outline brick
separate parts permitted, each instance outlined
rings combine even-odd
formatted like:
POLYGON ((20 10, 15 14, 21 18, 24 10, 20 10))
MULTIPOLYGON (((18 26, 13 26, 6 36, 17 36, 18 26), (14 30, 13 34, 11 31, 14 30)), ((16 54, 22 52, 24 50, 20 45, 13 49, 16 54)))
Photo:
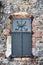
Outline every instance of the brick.
POLYGON ((32 39, 36 38, 35 37, 35 33, 32 35, 32 39))
POLYGON ((7 28, 10 32, 11 28, 11 22, 12 22, 9 18, 8 20, 7 23, 8 21, 7 26, 7 28))
POLYGON ((7 28, 10 32, 11 28, 11 24, 8 24, 7 28))
POLYGON ((5 57, 5 53, 0 53, 0 57, 5 57))
POLYGON ((14 62, 18 61, 22 62, 21 61, 23 62, 26 61, 30 61, 32 59, 30 58, 14 58, 13 61, 16 61, 14 62))
POLYGON ((32 37, 37 38, 38 38, 42 37, 42 32, 37 30, 32 37))
POLYGON ((30 61, 32 59, 30 58, 22 58, 22 61, 30 61))
POLYGON ((14 18, 29 18, 33 15, 26 14, 22 15, 24 14, 20 15, 22 14, 15 14, 17 15, 14 14, 9 15, 14 18))
POLYGON ((33 19, 32 24, 32 29, 35 29, 35 21, 33 19))
POLYGON ((11 35, 9 34, 10 30, 6 29, 4 29, 3 32, 4 35, 11 35))
POLYGON ((36 40, 36 38, 32 38, 32 46, 35 46, 36 40))
POLYGON ((7 22, 9 24, 11 24, 11 20, 9 18, 7 22))
POLYGON ((36 31, 35 33, 35 37, 38 38, 38 37, 42 37, 42 32, 40 31, 36 31))

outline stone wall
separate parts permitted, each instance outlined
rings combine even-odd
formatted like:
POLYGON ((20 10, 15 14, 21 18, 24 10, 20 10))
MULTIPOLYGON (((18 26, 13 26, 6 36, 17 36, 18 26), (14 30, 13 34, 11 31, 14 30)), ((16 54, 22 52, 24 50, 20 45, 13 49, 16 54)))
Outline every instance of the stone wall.
POLYGON ((33 44, 33 46, 35 50, 34 51, 36 54, 34 55, 38 55, 39 51, 41 51, 43 48, 43 22, 42 24, 43 20, 40 18, 42 18, 41 15, 40 16, 35 19, 37 20, 34 19, 32 26, 34 33, 32 38, 33 44), (35 49, 35 48, 36 48, 37 49, 35 49))

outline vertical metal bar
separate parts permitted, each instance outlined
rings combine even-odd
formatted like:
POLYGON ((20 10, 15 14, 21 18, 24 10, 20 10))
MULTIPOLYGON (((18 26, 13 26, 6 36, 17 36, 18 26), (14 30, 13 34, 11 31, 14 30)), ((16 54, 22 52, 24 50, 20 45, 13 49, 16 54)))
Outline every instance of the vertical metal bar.
MULTIPOLYGON (((23 56, 23 32, 21 32, 21 46, 22 44, 21 49, 22 54, 20 55, 22 55, 21 59, 23 56)), ((21 25, 22 23, 22 17, 21 19, 21 25)))

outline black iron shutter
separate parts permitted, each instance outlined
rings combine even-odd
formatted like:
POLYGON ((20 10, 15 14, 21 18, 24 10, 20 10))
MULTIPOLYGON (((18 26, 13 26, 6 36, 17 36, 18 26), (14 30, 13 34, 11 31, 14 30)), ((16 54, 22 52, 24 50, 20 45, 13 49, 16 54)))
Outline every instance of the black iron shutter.
POLYGON ((21 40, 21 33, 14 32, 13 34, 12 32, 12 57, 21 57, 22 56, 21 47, 21 43, 22 45, 21 40))
POLYGON ((11 31, 12 41, 12 57, 31 57, 32 55, 32 23, 31 18, 16 18, 12 19, 12 27, 11 31))
POLYGON ((23 57, 31 57, 32 53, 32 46, 31 37, 31 33, 29 32, 25 33, 27 32, 23 33, 23 57))

